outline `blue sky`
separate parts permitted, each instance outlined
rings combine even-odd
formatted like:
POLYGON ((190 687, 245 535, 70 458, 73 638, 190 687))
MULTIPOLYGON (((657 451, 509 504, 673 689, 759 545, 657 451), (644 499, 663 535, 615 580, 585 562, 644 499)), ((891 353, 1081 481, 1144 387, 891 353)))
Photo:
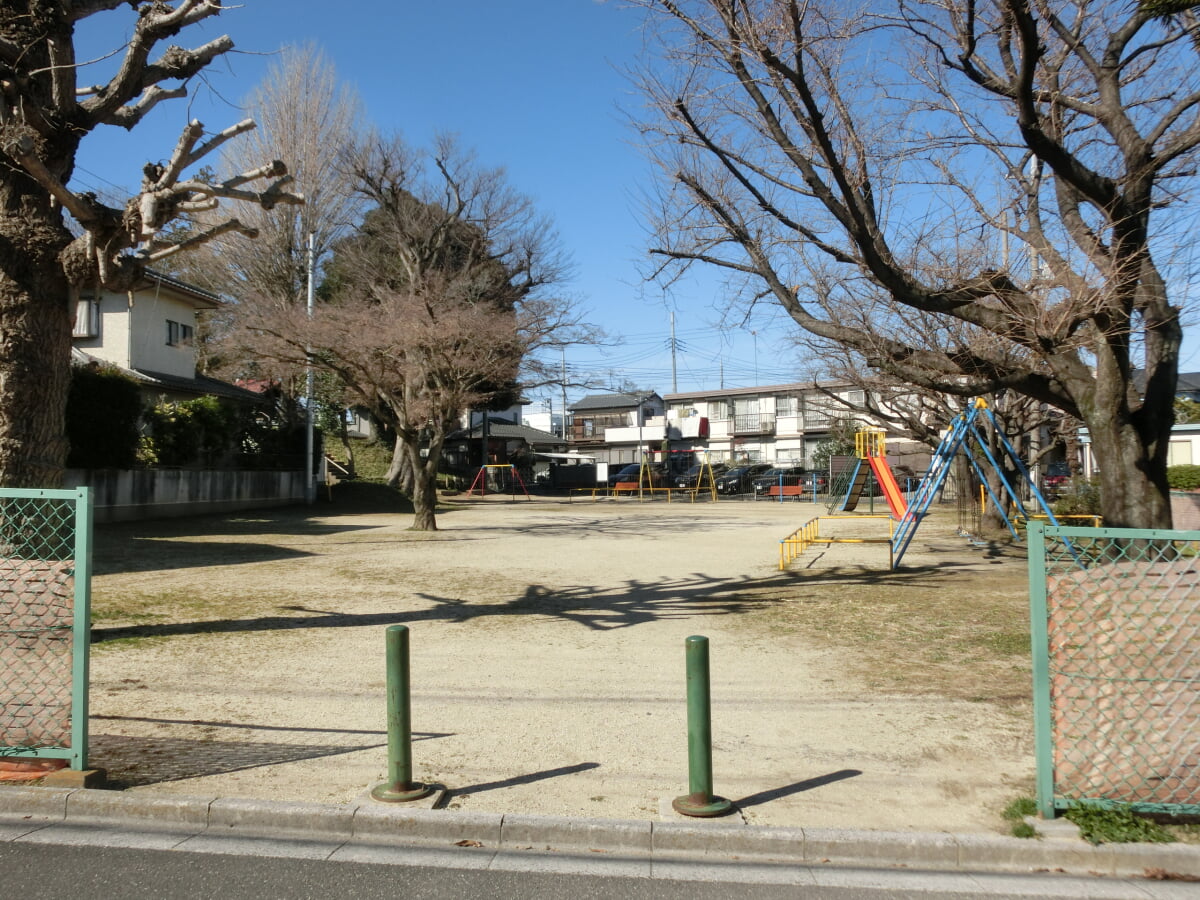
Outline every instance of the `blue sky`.
MULTIPOLYGON (((280 45, 312 42, 323 48, 343 79, 360 91, 370 120, 384 130, 398 130, 412 143, 424 143, 437 131, 457 132, 485 164, 505 166, 513 186, 530 196, 554 220, 577 269, 569 292, 580 297, 589 317, 616 339, 609 349, 567 349, 568 375, 628 381, 664 393, 672 391, 669 315, 675 310, 678 382, 681 391, 788 382, 803 377, 806 364, 789 340, 795 329, 779 308, 761 303, 753 321, 720 327, 721 291, 715 278, 698 277, 675 286, 669 295, 642 280, 648 242, 638 197, 654 175, 621 111, 639 102, 622 70, 642 53, 638 13, 617 3, 594 0, 398 0, 331 3, 326 0, 245 0, 244 4, 183 33, 180 42, 190 46, 229 33, 237 50, 212 66, 190 101, 166 101, 132 133, 105 127, 84 140, 74 187, 100 191, 135 190, 144 162, 168 157, 184 123, 193 116, 215 131, 244 118, 236 104, 259 82, 280 45)), ((125 7, 89 19, 80 58, 114 49, 131 16, 125 7)), ((1185 370, 1200 369, 1200 346, 1185 344, 1185 370)), ((545 391, 560 408, 559 390, 545 391)), ((570 401, 585 392, 571 389, 570 401)))

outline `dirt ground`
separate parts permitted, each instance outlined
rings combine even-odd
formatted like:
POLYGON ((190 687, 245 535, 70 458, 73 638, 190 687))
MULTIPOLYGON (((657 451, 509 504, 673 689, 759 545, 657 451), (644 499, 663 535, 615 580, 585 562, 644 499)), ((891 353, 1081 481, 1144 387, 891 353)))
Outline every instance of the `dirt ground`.
MULTIPOLYGON (((696 633, 710 638, 715 786, 750 824, 963 831, 1001 831, 999 812, 1010 799, 1031 792, 1033 768, 1023 554, 966 542, 946 512, 923 524, 898 573, 887 572, 887 545, 863 543, 811 549, 782 573, 778 571, 779 540, 824 509, 795 503, 490 500, 451 503, 433 534, 410 533, 411 515, 323 504, 313 508, 98 528, 95 554, 91 764, 109 769, 114 786, 143 792, 343 803, 359 799, 386 775, 385 628, 400 623, 411 627, 414 777, 447 784, 452 809, 640 819, 670 815, 669 800, 688 791, 684 639, 696 633)), ((887 535, 885 520, 839 522, 843 534, 887 535)))

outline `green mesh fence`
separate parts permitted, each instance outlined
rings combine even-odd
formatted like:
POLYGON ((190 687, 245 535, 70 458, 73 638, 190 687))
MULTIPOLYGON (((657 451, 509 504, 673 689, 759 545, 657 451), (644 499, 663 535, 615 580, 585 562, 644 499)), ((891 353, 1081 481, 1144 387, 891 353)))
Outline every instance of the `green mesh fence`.
POLYGON ((0 756, 66 758, 74 769, 87 768, 87 723, 91 506, 87 488, 73 490, 32 490, 0 489, 0 756))
POLYGON ((1200 815, 1200 532, 1063 527, 1029 523, 1030 581, 1038 806, 1043 817, 1074 806, 1127 806, 1137 811, 1187 815, 1200 815))

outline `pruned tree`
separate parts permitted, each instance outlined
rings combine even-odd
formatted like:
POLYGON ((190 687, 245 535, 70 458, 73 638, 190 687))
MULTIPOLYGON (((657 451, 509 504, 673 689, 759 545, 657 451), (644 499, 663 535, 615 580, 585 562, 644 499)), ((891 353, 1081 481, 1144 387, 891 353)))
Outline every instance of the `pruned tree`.
POLYGON ((239 333, 253 353, 296 366, 306 361, 337 376, 351 398, 397 435, 392 479, 410 492, 414 503, 414 530, 436 530, 436 476, 444 441, 466 410, 515 401, 521 367, 536 347, 557 337, 572 321, 567 306, 549 290, 566 270, 555 236, 527 199, 509 187, 501 171, 482 167, 450 139, 439 139, 430 155, 417 153, 399 140, 371 136, 347 154, 345 165, 371 208, 356 233, 337 244, 313 317, 296 308, 280 310, 264 305, 243 304, 239 333))
MULTIPOLYGON (((280 414, 297 426, 304 421, 303 399, 307 386, 304 368, 284 366, 274 361, 227 352, 224 340, 237 315, 237 304, 252 295, 256 304, 282 308, 305 303, 308 284, 310 243, 314 278, 318 278, 335 242, 351 232, 362 216, 363 204, 351 177, 338 162, 365 129, 361 100, 351 87, 338 79, 336 67, 318 47, 311 44, 286 47, 242 104, 259 125, 235 147, 227 147, 221 158, 223 168, 233 167, 238 158, 287 158, 295 187, 307 200, 302 206, 277 206, 270 209, 244 202, 231 204, 230 212, 258 233, 253 241, 238 233, 223 234, 182 259, 177 274, 230 299, 228 304, 204 317, 200 358, 206 372, 230 379, 248 378, 280 385, 280 414)), ((345 433, 339 391, 330 389, 326 379, 317 379, 316 390, 323 423, 323 433, 340 440, 352 468, 353 452, 345 433)), ((214 224, 213 213, 201 213, 188 223, 190 229, 206 230, 214 224)))
POLYGON ((666 62, 650 65, 640 77, 655 111, 643 125, 652 150, 667 176, 658 207, 656 252, 666 265, 715 264, 750 296, 771 296, 805 330, 854 348, 872 366, 901 381, 965 397, 1011 389, 1084 422, 1101 472, 1105 519, 1112 526, 1169 527, 1171 521, 1165 472, 1182 328, 1168 289, 1171 209, 1190 185, 1200 146, 1200 30, 1190 7, 1164 19, 1129 3, 1002 0, 893 0, 862 7, 822 0, 635 0, 647 10, 666 62), (981 338, 954 348, 904 341, 896 324, 913 310, 965 326, 981 338), (1145 391, 1134 384, 1137 369, 1145 372, 1145 391))
POLYGON ((25 0, 0 6, 0 156, 5 164, 0 172, 0 443, 0 483, 9 486, 52 486, 60 482, 67 448, 64 431, 72 323, 79 289, 97 284, 116 291, 137 283, 147 265, 231 231, 253 231, 235 218, 220 220, 184 241, 164 240, 163 229, 179 215, 216 208, 223 199, 246 200, 265 207, 301 201, 289 190, 285 164, 275 160, 224 179, 208 180, 192 174, 203 158, 255 126, 251 119, 212 134, 198 121, 188 123, 167 162, 146 164, 139 194, 118 209, 68 187, 82 140, 101 125, 133 128, 163 100, 187 96, 187 82, 234 46, 226 35, 191 49, 163 44, 186 28, 224 11, 218 0, 186 0, 138 4, 122 0, 25 0), (75 28, 82 19, 111 12, 128 5, 132 35, 119 51, 119 64, 111 77, 99 84, 82 83, 75 48, 75 28), (250 184, 266 180, 265 190, 251 189, 250 184))
MULTIPOLYGON (((222 168, 235 168, 238 158, 287 158, 295 189, 303 194, 306 202, 300 206, 276 206, 266 210, 255 203, 233 202, 228 210, 258 233, 253 241, 238 233, 223 234, 186 257, 179 270, 188 280, 234 299, 251 293, 280 307, 306 302, 308 243, 312 235, 314 261, 319 267, 327 258, 335 242, 353 230, 364 209, 350 174, 338 162, 364 129, 362 105, 354 89, 339 80, 335 66, 322 51, 312 44, 286 48, 242 104, 258 124, 256 130, 221 154, 222 168)), ((194 216, 191 227, 202 230, 212 227, 211 214, 194 216)))

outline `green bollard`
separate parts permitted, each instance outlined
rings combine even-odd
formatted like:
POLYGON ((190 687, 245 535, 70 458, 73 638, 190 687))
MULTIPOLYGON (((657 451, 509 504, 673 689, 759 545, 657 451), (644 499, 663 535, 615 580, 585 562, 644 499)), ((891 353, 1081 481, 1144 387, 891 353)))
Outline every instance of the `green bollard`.
POLYGON ((730 812, 734 806, 729 800, 714 796, 712 792, 712 769, 710 691, 708 639, 703 636, 690 636, 685 641, 687 680, 689 782, 689 794, 675 798, 671 806, 678 813, 694 817, 715 817, 730 812))
POLYGON ((411 722, 409 667, 409 629, 404 624, 387 627, 386 635, 388 732, 388 782, 377 786, 370 792, 373 799, 389 802, 400 802, 420 799, 432 793, 434 786, 412 781, 411 722))

